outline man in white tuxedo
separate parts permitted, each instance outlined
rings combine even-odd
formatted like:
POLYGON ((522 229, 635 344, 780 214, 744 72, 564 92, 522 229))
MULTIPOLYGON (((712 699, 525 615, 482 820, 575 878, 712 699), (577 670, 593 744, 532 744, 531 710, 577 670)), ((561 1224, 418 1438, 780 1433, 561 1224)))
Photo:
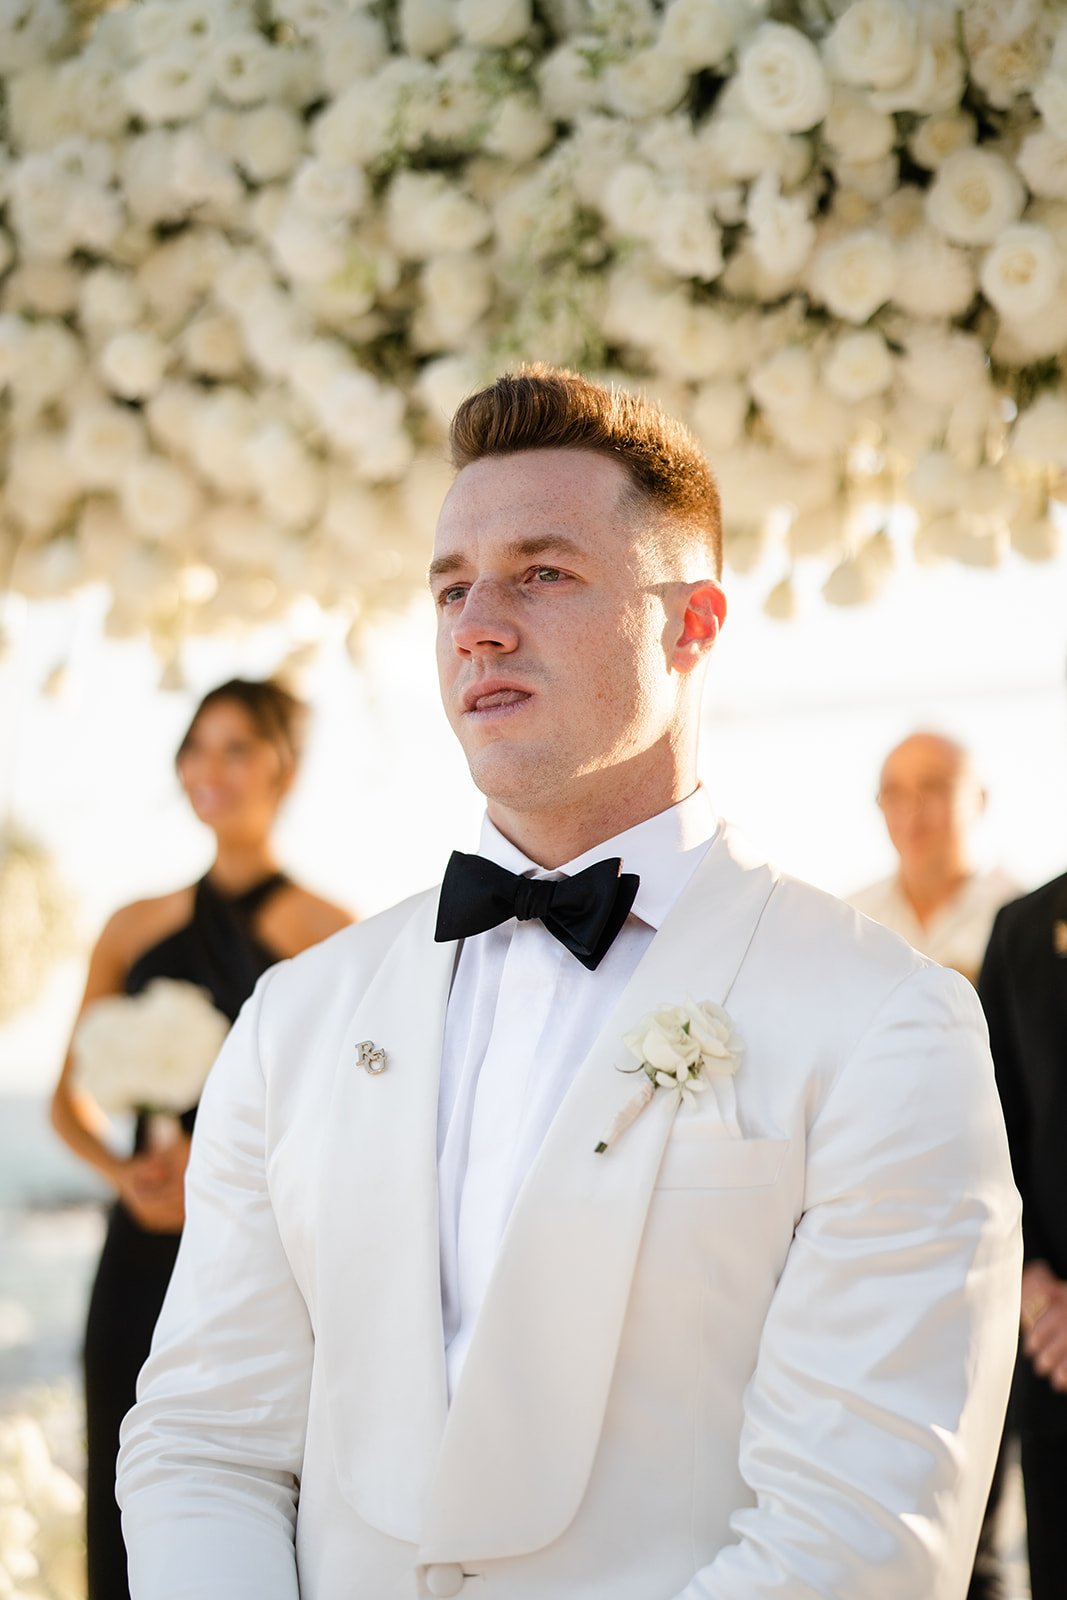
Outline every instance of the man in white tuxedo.
POLYGON ((831 898, 778 873, 714 817, 695 773, 701 675, 723 618, 718 500, 706 461, 683 428, 646 403, 546 369, 504 378, 463 403, 452 430, 457 477, 442 510, 432 570, 443 703, 489 806, 477 857, 453 857, 444 883, 267 973, 223 1049, 202 1101, 188 1178, 188 1221, 174 1278, 119 1457, 133 1600, 395 1600, 458 1595, 503 1600, 959 1600, 965 1592, 1005 1407, 1019 1321, 1018 1209, 980 1011, 970 986, 831 898), (634 1027, 653 1010, 690 1004, 656 1039, 634 1027), (641 1113, 620 1126, 641 1082, 641 1113))

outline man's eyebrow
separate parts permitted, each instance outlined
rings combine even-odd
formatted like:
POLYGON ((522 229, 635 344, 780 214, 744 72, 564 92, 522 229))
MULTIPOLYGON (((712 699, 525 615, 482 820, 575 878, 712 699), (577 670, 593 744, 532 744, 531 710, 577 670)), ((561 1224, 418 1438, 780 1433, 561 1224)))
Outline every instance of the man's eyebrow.
MULTIPOLYGON (((535 557, 547 553, 576 556, 581 554, 581 547, 567 536, 559 534, 546 534, 518 540, 504 547, 502 553, 505 558, 535 557)), ((434 559, 428 570, 428 579, 432 581, 460 570, 465 564, 465 558, 458 552, 444 554, 434 559)))

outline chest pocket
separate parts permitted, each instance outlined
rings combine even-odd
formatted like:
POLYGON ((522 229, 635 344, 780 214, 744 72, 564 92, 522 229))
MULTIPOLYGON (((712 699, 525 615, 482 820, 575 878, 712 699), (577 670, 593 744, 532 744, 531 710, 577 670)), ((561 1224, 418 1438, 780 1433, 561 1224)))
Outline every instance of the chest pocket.
POLYGON ((684 1137, 678 1128, 667 1144, 655 1186, 662 1190, 707 1189, 746 1189, 767 1187, 777 1183, 790 1140, 721 1138, 702 1133, 684 1137))

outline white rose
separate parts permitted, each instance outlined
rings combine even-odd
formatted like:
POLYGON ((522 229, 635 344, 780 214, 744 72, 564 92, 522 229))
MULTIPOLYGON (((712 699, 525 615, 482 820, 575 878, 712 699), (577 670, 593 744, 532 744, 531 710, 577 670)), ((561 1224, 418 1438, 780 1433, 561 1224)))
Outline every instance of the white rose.
POLYGON ((672 0, 665 11, 660 38, 660 48, 678 58, 689 71, 693 72, 720 64, 732 50, 753 9, 738 0, 672 0))
POLYGON ((183 331, 179 341, 183 359, 191 372, 213 378, 229 378, 239 373, 244 363, 244 349, 239 327, 231 317, 221 314, 197 316, 183 331))
POLYGON ((922 115, 955 110, 963 99, 967 78, 966 64, 956 41, 953 14, 949 11, 940 12, 918 7, 918 18, 922 31, 915 66, 909 75, 889 88, 870 90, 870 101, 877 109, 891 113, 905 111, 922 115))
POLYGON ((884 235, 870 230, 859 230, 823 245, 815 252, 810 269, 811 288, 816 298, 836 316, 854 323, 864 323, 893 293, 897 270, 894 246, 884 235))
POLYGON ((245 249, 233 253, 220 267, 214 287, 214 296, 221 306, 239 317, 255 301, 275 288, 275 281, 268 262, 257 250, 245 249))
POLYGON ((1049 301, 1035 314, 1028 317, 1002 318, 991 351, 994 360, 1008 366, 1022 367, 1060 355, 1067 345, 1067 291, 1061 279, 1060 286, 1049 301))
POLYGON ((78 270, 69 262, 24 262, 12 273, 5 286, 5 301, 12 311, 27 311, 40 316, 66 317, 77 309, 80 291, 80 280, 78 270))
POLYGON ((1067 140, 1067 69, 1050 70, 1042 79, 1033 93, 1034 104, 1042 114, 1049 129, 1059 138, 1067 140))
POLYGON ((122 91, 122 63, 96 47, 99 36, 99 24, 93 42, 80 57, 63 63, 57 74, 57 86, 60 92, 76 110, 78 123, 89 136, 106 139, 118 138, 125 130, 127 114, 122 91))
POLYGON ((765 172, 781 173, 783 138, 746 116, 732 111, 728 114, 713 115, 699 135, 699 142, 706 161, 722 183, 733 180, 748 181, 758 177, 765 172))
POLYGON ((911 154, 920 165, 930 170, 937 170, 948 157, 960 150, 974 145, 977 137, 976 119, 971 113, 960 110, 933 114, 922 119, 912 133, 908 142, 911 154))
POLYGON ((372 78, 385 62, 389 53, 389 46, 383 23, 377 18, 360 13, 333 24, 319 38, 319 56, 323 85, 330 95, 340 94, 359 81, 372 78))
POLYGON ((754 399, 764 412, 777 414, 802 409, 810 402, 815 387, 816 375, 815 363, 809 350, 798 347, 788 347, 776 351, 754 368, 749 376, 749 386, 754 399))
POLYGON ((640 1021, 633 1030, 624 1035, 623 1042, 639 1062, 650 1064, 658 1073, 687 1075, 690 1068, 698 1066, 701 1045, 690 1033, 688 1026, 689 1018, 684 1008, 675 1006, 661 1006, 640 1021))
POLYGON ((974 335, 933 326, 926 327, 918 325, 905 335, 905 354, 901 361, 900 370, 905 386, 922 400, 940 406, 949 406, 969 390, 984 388, 988 382, 988 369, 985 349, 974 335))
POLYGON ((1025 411, 1020 415, 1012 431, 1010 445, 1011 454, 1022 460, 1060 469, 1067 469, 1067 399, 1060 394, 1047 393, 1042 395, 1025 411))
POLYGON ((879 161, 891 152, 896 142, 896 125, 892 116, 875 110, 862 92, 853 88, 835 87, 823 124, 823 136, 831 147, 851 162, 868 162, 879 161))
POLYGON ((899 163, 897 155, 893 153, 879 161, 854 163, 839 159, 832 163, 835 180, 842 190, 850 190, 860 195, 872 204, 877 204, 891 197, 897 189, 899 181, 899 163))
POLYGON ((829 103, 829 91, 821 61, 814 46, 799 30, 784 24, 765 22, 740 54, 738 77, 741 94, 751 116, 762 126, 779 133, 801 132, 811 128, 825 116, 829 103))
POLYGON ((51 153, 40 152, 27 155, 13 167, 8 183, 12 222, 25 247, 41 258, 58 258, 68 254, 74 240, 67 214, 73 186, 68 176, 51 153))
POLYGON ((600 208, 607 219, 620 234, 633 238, 652 239, 658 223, 662 181, 647 164, 636 162, 627 162, 617 167, 608 180, 600 198, 600 208))
POLYGON ((61 0, 8 0, 0 12, 0 59, 8 73, 22 72, 47 60, 63 42, 72 20, 61 0))
POLYGON ((193 44, 182 42, 173 45, 161 53, 148 56, 124 76, 123 89, 126 101, 131 110, 145 122, 151 124, 188 120, 201 115, 207 104, 211 89, 211 72, 202 50, 193 44))
POLYGON ((449 184, 437 174, 402 172, 392 181, 387 204, 387 218, 390 240, 398 254, 409 259, 423 259, 440 253, 473 249, 483 242, 491 230, 491 222, 484 208, 461 190, 449 184))
POLYGON ((941 515, 959 509, 967 495, 967 476, 953 458, 943 450, 928 450, 917 459, 908 480, 907 489, 908 500, 926 517, 941 515))
POLYGON ((1001 156, 982 148, 964 148, 945 158, 928 193, 927 210, 930 222, 952 241, 961 244, 991 244, 1005 227, 1018 220, 1024 204, 1025 192, 1016 172, 1001 156))
POLYGON ((60 75, 51 65, 40 65, 6 79, 5 119, 8 137, 12 146, 24 152, 49 149, 62 139, 77 136, 79 132, 77 106, 64 96, 60 75))
POLYGON ((266 510, 287 526, 300 526, 310 521, 320 510, 325 492, 325 480, 321 465, 310 457, 293 432, 284 423, 270 423, 259 429, 246 443, 245 454, 266 510))
POLYGON ((244 188, 231 162, 226 155, 212 147, 198 128, 183 128, 176 136, 172 146, 170 181, 173 191, 191 206, 208 202, 227 207, 236 205, 243 198, 244 188))
POLYGON ((813 557, 839 557, 846 545, 844 517, 840 505, 830 504, 813 510, 799 512, 794 518, 786 535, 787 548, 794 559, 813 557))
POLYGON ((656 229, 652 240, 653 252, 658 260, 671 271, 685 277, 692 277, 704 282, 711 281, 722 272, 721 231, 711 217, 706 200, 695 194, 679 191, 665 195, 660 201, 656 229))
POLYGON ((400 0, 399 22, 401 41, 408 54, 425 57, 435 56, 446 50, 456 37, 457 27, 454 0, 400 0))
POLYGON ((10 233, 0 227, 0 275, 7 272, 15 257, 15 245, 10 233))
POLYGON ((1028 317, 1040 311, 1051 299, 1060 282, 1063 262, 1052 236, 1045 228, 1029 223, 1020 223, 1005 229, 985 256, 978 275, 986 297, 1002 315, 1011 318, 1028 317))
POLYGON ((1031 4, 989 4, 987 0, 972 1, 961 13, 962 31, 967 50, 971 78, 980 87, 991 104, 1001 109, 1010 109, 1019 96, 1033 89, 1045 65, 1047 50, 1047 32, 1039 8, 1031 4))
POLYGON ((367 190, 366 179, 361 169, 355 166, 333 167, 318 158, 308 158, 302 163, 293 180, 292 194, 300 209, 305 215, 329 221, 356 216, 365 205, 367 190))
POLYGON ((464 38, 474 45, 489 48, 505 48, 517 43, 525 37, 532 24, 531 0, 458 0, 457 13, 458 26, 464 38))
POLYGON ((914 14, 898 0, 854 0, 836 22, 827 39, 825 48, 828 65, 835 78, 844 83, 889 88, 906 79, 915 67, 918 53, 918 33, 914 14))
POLYGON ((19 316, 11 313, 0 313, 0 388, 7 384, 18 371, 30 325, 19 316))
POLYGON ((106 489, 120 486, 126 469, 145 451, 144 426, 139 416, 128 408, 106 403, 79 407, 71 421, 67 438, 67 458, 80 483, 87 489, 106 489))
POLYGON ((182 454, 190 454, 195 422, 203 402, 203 391, 188 382, 166 381, 145 405, 145 416, 152 438, 167 451, 182 454))
POLYGON ((153 129, 145 134, 128 140, 122 149, 121 164, 122 187, 127 208, 135 219, 149 226, 182 220, 186 207, 172 187, 174 135, 162 129, 153 129))
POLYGON ((68 394, 82 370, 83 358, 80 342, 61 321, 42 320, 30 325, 19 342, 18 364, 11 380, 15 393, 31 412, 51 404, 68 394))
POLYGON ((710 454, 715 455, 732 450, 740 439, 750 403, 748 391, 741 382, 735 380, 703 384, 697 391, 690 410, 690 423, 700 442, 710 454))
POLYGON ((189 452, 199 474, 215 488, 237 495, 254 492, 255 481, 245 454, 245 447, 258 424, 255 408, 245 394, 236 389, 220 387, 196 407, 190 420, 189 452))
POLYGON ((594 110, 604 104, 605 84, 592 64, 603 44, 596 34, 578 36, 564 42, 546 56, 537 69, 542 101, 546 114, 555 120, 569 121, 583 113, 594 110))
POLYGON ((120 196, 112 190, 85 183, 74 186, 70 195, 67 213, 68 226, 75 242, 83 248, 96 254, 100 254, 110 251, 122 232, 126 220, 120 196))
POLYGON ((777 174, 763 173, 750 188, 746 208, 746 219, 750 232, 752 250, 758 262, 765 270, 787 276, 799 272, 809 258, 816 239, 816 230, 808 214, 809 199, 801 195, 787 198, 780 195, 777 174))
POLYGON ((415 384, 415 393, 439 428, 445 430, 461 401, 478 387, 479 377, 476 366, 469 356, 447 356, 427 363, 420 372, 415 384))
POLYGON ((283 75, 283 55, 259 33, 250 31, 230 34, 216 44, 210 54, 210 68, 215 87, 232 104, 243 106, 255 104, 277 94, 281 86, 283 75))
POLYGON ((892 381, 893 363, 883 337, 877 330, 871 329, 843 335, 838 338, 823 365, 823 378, 829 392, 840 400, 853 404, 883 392, 892 381))
POLYGON ((425 139, 438 144, 458 144, 462 146, 480 139, 491 116, 492 96, 482 81, 477 50, 469 45, 450 50, 432 69, 432 91, 425 96, 411 102, 407 110, 404 143, 412 149, 425 139))
POLYGON ((270 237, 270 242, 275 259, 285 276, 295 283, 316 283, 342 270, 345 259, 346 232, 343 223, 329 222, 306 215, 296 204, 290 204, 284 210, 270 237))
POLYGON ((198 508, 199 500, 195 485, 189 475, 174 463, 157 456, 147 456, 131 463, 123 476, 120 493, 123 511, 132 527, 151 539, 165 539, 191 522, 198 508))
POLYGON ((422 270, 422 289, 437 332, 447 345, 458 344, 491 305, 493 293, 493 277, 485 258, 466 252, 433 257, 422 270))
POLYGON ((1067 200, 1067 138, 1061 137, 1046 128, 1028 136, 1023 142, 1017 158, 1017 167, 1032 193, 1041 197, 1067 200))
POLYGON ((484 142, 487 150, 516 162, 526 162, 541 154, 554 140, 554 128, 542 111, 534 96, 523 94, 514 94, 505 97, 496 109, 484 142))
POLYGON ((642 118, 670 111, 679 104, 689 86, 689 76, 685 68, 674 58, 654 48, 637 51, 626 60, 609 66, 605 74, 605 91, 609 105, 623 117, 642 118))
POLYGON ((241 117, 236 140, 236 160, 254 182, 265 183, 286 176, 297 166, 303 152, 304 130, 302 121, 293 111, 281 105, 268 104, 254 109, 241 117))
POLYGON ((869 604, 883 589, 891 574, 894 562, 893 547, 886 534, 877 534, 864 541, 854 556, 846 558, 830 575, 822 589, 823 598, 831 605, 869 604))
POLYGON ((67 517, 79 492, 79 483, 67 459, 65 441, 57 434, 34 431, 16 436, 8 448, 4 491, 5 509, 27 532, 41 534, 50 532, 67 517))
POLYGON ((977 277, 970 253, 950 243, 940 235, 923 228, 901 241, 897 247, 897 274, 892 295, 893 301, 914 316, 949 318, 962 314, 971 303, 977 290, 977 277))

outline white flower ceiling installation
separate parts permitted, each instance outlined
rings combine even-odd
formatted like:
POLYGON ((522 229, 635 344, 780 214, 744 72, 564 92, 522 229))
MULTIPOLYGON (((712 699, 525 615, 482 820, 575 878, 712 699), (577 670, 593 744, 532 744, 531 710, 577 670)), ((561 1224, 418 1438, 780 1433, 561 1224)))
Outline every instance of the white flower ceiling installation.
POLYGON ((721 476, 731 565, 744 569, 777 540, 784 574, 766 602, 771 615, 791 615, 793 563, 821 561, 831 603, 869 600, 885 582, 907 506, 919 558, 993 565, 1009 545, 1035 561, 1055 551, 1052 499, 1067 492, 1067 13, 1061 0, 668 0, 147 0, 90 15, 58 0, 0 0, 4 119, 0 166, 0 385, 3 389, 3 582, 29 597, 59 594, 104 577, 115 594, 108 627, 117 637, 147 628, 165 656, 188 634, 277 618, 302 593, 364 621, 421 586, 428 534, 447 477, 442 448, 447 415, 464 392, 511 363, 542 358, 647 390, 690 421, 721 476))

